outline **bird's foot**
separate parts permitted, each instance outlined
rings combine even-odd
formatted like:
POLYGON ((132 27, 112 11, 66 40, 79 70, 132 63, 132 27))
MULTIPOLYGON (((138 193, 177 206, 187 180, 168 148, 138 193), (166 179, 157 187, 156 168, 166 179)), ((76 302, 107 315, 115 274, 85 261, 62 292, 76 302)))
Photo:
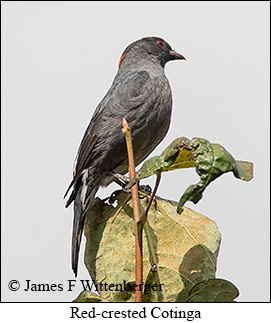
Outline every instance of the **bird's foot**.
POLYGON ((150 185, 146 184, 148 185, 139 185, 139 182, 138 184, 138 188, 140 192, 145 193, 149 195, 152 193, 152 189, 150 185))

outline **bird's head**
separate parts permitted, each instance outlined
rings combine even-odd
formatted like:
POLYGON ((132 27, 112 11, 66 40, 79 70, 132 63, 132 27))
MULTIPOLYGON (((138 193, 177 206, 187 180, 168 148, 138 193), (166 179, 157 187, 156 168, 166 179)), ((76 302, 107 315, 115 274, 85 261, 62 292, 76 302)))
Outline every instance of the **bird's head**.
POLYGON ((163 68, 167 62, 171 60, 184 59, 186 58, 171 48, 171 47, 166 41, 161 38, 157 37, 145 37, 130 44, 124 51, 120 59, 119 63, 119 67, 122 65, 123 61, 129 57, 134 59, 145 57, 147 59, 155 58, 161 65, 163 68))

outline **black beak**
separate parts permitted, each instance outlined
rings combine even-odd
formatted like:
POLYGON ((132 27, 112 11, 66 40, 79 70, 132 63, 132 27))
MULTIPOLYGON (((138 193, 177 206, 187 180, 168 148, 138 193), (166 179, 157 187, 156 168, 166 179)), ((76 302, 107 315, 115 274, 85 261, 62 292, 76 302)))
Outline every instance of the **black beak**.
POLYGON ((173 50, 171 50, 170 53, 171 60, 179 59, 186 60, 184 56, 173 50))

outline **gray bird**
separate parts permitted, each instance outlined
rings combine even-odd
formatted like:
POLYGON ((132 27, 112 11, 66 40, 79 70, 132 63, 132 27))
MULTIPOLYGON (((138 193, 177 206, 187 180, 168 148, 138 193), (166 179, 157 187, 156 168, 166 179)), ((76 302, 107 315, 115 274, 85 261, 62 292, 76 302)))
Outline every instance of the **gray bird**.
POLYGON ((77 153, 72 181, 65 194, 64 199, 69 190, 73 189, 65 207, 68 207, 74 200, 74 213, 72 243, 72 268, 77 277, 78 257, 85 217, 85 210, 90 207, 99 188, 107 186, 118 178, 118 174, 123 175, 127 173, 128 169, 127 150, 124 136, 122 132, 122 119, 126 117, 132 132, 132 141, 136 166, 142 162, 155 148, 165 136, 169 128, 172 106, 172 95, 169 82, 164 72, 164 66, 169 60, 185 59, 182 55, 173 50, 165 40, 157 37, 146 37, 132 43, 124 51, 119 62, 119 68, 110 88, 97 107, 85 132, 77 153))

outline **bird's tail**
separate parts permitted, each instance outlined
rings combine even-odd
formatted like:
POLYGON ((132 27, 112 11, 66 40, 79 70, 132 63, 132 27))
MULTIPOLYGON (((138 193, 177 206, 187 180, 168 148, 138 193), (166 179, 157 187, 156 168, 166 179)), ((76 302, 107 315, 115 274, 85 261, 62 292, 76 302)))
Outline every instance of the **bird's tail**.
POLYGON ((74 216, 73 223, 72 244, 72 268, 75 275, 75 277, 77 277, 78 265, 78 258, 80 247, 83 229, 85 218, 84 210, 83 209, 83 205, 80 198, 81 192, 81 188, 80 188, 76 195, 74 202, 74 216))
POLYGON ((94 185, 92 188, 88 187, 87 194, 83 196, 82 192, 85 188, 84 186, 79 188, 76 195, 74 202, 74 217, 73 222, 72 245, 72 268, 76 278, 77 277, 78 267, 78 259, 80 248, 81 241, 83 230, 85 219, 86 212, 91 205, 93 201, 98 188, 94 185), (85 201, 85 196, 87 196, 87 204, 85 201))

